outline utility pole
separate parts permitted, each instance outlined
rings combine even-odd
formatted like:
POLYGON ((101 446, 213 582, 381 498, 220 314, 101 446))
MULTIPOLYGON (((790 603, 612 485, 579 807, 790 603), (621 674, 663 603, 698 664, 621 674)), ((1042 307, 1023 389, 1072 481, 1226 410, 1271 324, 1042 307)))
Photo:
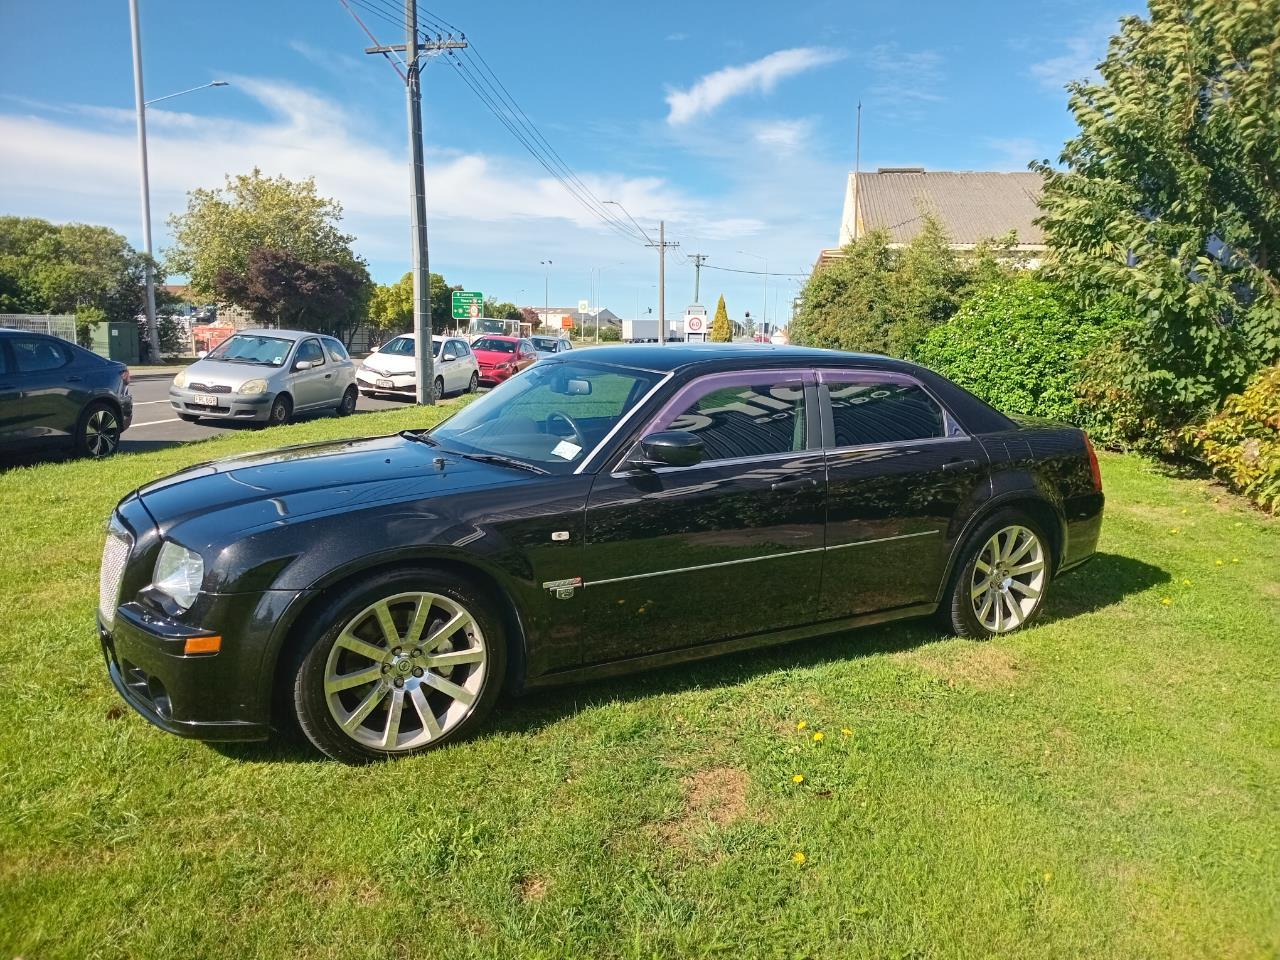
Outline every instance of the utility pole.
POLYGON ((416 357, 416 400, 418 404, 432 405, 436 402, 432 346, 428 244, 425 191, 420 80, 424 57, 449 50, 467 48, 467 41, 452 36, 434 41, 419 42, 416 0, 404 0, 406 41, 403 45, 380 45, 348 5, 348 9, 376 45, 365 49, 366 54, 390 55, 404 52, 404 71, 397 69, 405 82, 412 167, 410 188, 414 320, 414 331, 417 342, 416 357))
POLYGON ((854 196, 853 225, 853 239, 858 241, 859 233, 858 226, 860 197, 859 197, 861 125, 861 115, 862 105, 860 99, 857 105, 856 126, 854 196))
POLYGON ((695 265, 695 294, 693 300, 693 304, 700 304, 700 271, 703 264, 709 258, 706 254, 697 253, 689 255, 695 265))
POLYGON ((141 180, 141 202, 144 248, 147 259, 144 270, 145 282, 145 307, 151 363, 160 363, 160 346, 155 303, 154 274, 152 263, 153 254, 146 137, 145 102, 143 83, 138 0, 130 0, 130 9, 135 95, 141 180))
MULTIPOLYGON (((549 270, 544 269, 544 312, 542 320, 542 326, 546 326, 550 323, 549 312, 549 270)), ((544 260, 539 263, 547 268, 554 263, 550 260, 544 260)))
POLYGON ((659 343, 664 346, 667 342, 667 330, 665 314, 665 250, 669 247, 679 247, 679 242, 665 242, 665 221, 661 220, 659 228, 659 239, 657 243, 649 242, 647 246, 657 248, 659 253, 659 282, 658 286, 659 312, 659 343))

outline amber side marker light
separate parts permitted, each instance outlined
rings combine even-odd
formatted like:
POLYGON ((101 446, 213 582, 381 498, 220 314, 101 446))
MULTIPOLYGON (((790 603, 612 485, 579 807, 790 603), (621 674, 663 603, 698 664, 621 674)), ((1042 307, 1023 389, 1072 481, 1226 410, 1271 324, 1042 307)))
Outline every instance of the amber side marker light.
POLYGON ((220 635, 187 638, 184 647, 184 655, 211 654, 220 652, 222 639, 220 635))

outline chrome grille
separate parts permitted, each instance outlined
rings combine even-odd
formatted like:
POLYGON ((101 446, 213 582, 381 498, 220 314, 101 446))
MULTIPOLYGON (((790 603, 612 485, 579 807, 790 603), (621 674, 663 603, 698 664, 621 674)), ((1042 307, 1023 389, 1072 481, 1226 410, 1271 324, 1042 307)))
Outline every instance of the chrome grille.
POLYGON ((186 385, 190 390, 214 394, 231 394, 232 388, 228 385, 210 385, 198 382, 191 382, 186 385))
POLYGON ((132 538, 114 519, 110 524, 104 547, 100 572, 99 614, 105 626, 109 628, 113 627, 124 572, 133 543, 132 538))

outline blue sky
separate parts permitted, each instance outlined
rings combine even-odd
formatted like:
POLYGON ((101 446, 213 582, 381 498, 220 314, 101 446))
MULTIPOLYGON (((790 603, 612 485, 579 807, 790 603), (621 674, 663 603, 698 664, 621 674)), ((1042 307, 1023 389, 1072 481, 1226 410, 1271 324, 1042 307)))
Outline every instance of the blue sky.
MULTIPOLYGON (((536 3, 444 1, 425 8, 462 29, 531 120, 597 198, 618 200, 652 234, 660 216, 680 248, 667 256, 667 309, 674 316, 692 299, 693 271, 684 254, 706 252, 711 267, 803 274, 837 235, 845 178, 853 165, 855 103, 863 101, 862 166, 919 165, 932 169, 1023 169, 1031 158, 1053 158, 1073 130, 1062 85, 1092 72, 1120 15, 1141 9, 1102 0, 930 2, 536 3)), ((148 111, 154 220, 159 248, 167 242, 164 217, 183 206, 185 192, 259 165, 264 172, 316 177, 321 191, 345 205, 347 226, 377 281, 395 280, 409 265, 404 90, 391 66, 362 52, 368 40, 337 0, 226 0, 206 5, 141 0, 146 91, 149 99, 220 78, 232 85, 176 98, 148 111)), ((499 123, 447 62, 432 61, 424 81, 431 267, 451 281, 520 303, 542 303, 546 277, 553 304, 589 298, 592 268, 600 268, 599 301, 625 317, 656 304, 656 253, 613 232, 571 198, 499 123)), ((129 23, 125 0, 19 4, 0 1, 0 212, 109 224, 140 243, 129 23)), ((732 314, 786 320, 798 278, 761 276, 704 269, 701 300, 711 305, 724 292, 732 314)), ((397 0, 363 0, 355 9, 382 43, 402 42, 403 30, 383 15, 397 0)))

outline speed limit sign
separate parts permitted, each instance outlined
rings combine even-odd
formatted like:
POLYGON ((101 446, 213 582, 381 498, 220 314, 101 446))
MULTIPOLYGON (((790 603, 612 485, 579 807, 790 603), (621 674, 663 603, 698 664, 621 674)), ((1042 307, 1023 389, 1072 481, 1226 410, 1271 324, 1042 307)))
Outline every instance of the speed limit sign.
POLYGON ((699 316, 690 316, 688 322, 688 331, 694 333, 701 332, 703 328, 703 319, 699 316))
POLYGON ((480 315, 480 306, 473 302, 469 307, 469 314, 471 319, 477 319, 480 315))

